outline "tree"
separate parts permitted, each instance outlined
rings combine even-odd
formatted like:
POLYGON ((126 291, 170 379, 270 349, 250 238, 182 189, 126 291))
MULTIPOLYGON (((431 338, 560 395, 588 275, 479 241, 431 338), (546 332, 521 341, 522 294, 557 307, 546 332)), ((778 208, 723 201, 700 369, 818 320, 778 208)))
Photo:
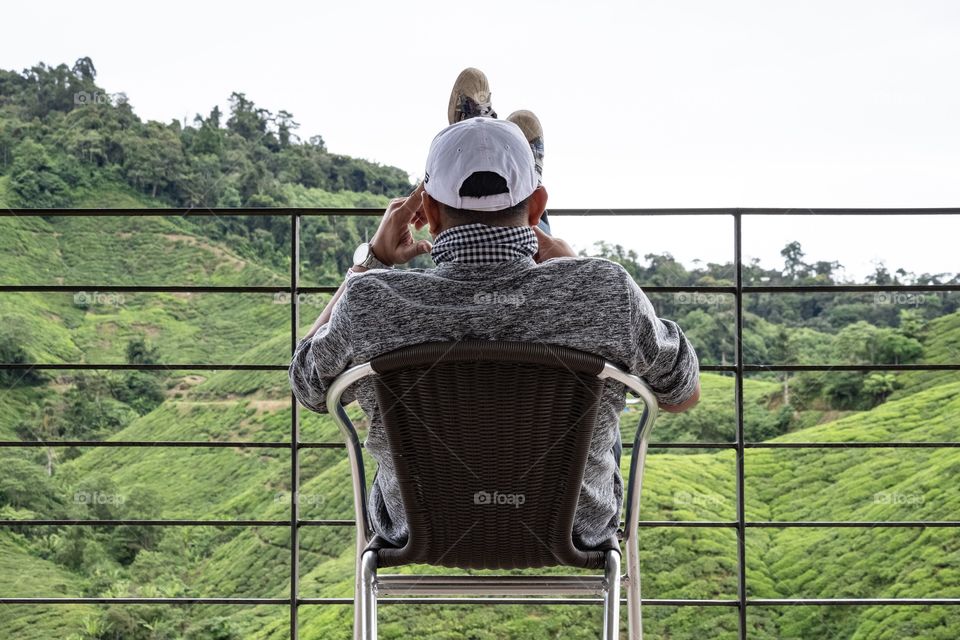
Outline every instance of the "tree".
POLYGON ((133 364, 158 364, 160 359, 158 348, 147 344, 143 337, 137 337, 129 341, 126 348, 126 358, 128 363, 133 364))
POLYGON ((269 112, 263 109, 256 108, 255 104, 242 93, 238 92, 233 92, 230 97, 231 114, 226 123, 228 129, 250 142, 258 142, 267 135, 267 128, 269 117, 269 112))
MULTIPOLYGON (((111 539, 110 546, 117 561, 124 565, 132 563, 140 551, 155 549, 162 536, 162 530, 158 527, 129 524, 117 527, 111 539)), ((147 487, 134 487, 124 499, 122 505, 119 510, 124 519, 156 519, 162 514, 162 497, 155 489, 147 487)))
POLYGON ((784 270, 787 276, 792 280, 799 278, 805 277, 810 267, 803 262, 804 252, 802 251, 801 244, 797 241, 793 241, 784 247, 779 254, 785 258, 784 270))
MULTIPOLYGON (((22 338, 7 332, 11 329, 5 329, 3 334, 0 334, 0 362, 11 364, 27 364, 33 362, 33 360, 22 343, 22 338)), ((31 368, 23 370, 6 368, 0 370, 0 384, 5 389, 10 389, 16 386, 22 386, 40 384, 46 381, 46 377, 38 370, 31 368)))
POLYGON ((278 129, 278 134, 279 142, 281 147, 289 147, 291 140, 292 132, 298 128, 300 124, 293 120, 293 114, 281 109, 276 115, 275 122, 278 129))
POLYGON ((921 333, 925 325, 925 321, 919 310, 909 309, 900 310, 899 319, 899 329, 901 334, 909 338, 919 339, 921 333))
POLYGON ((874 372, 869 374, 863 382, 863 391, 873 399, 874 403, 878 404, 882 402, 894 391, 901 386, 895 375, 891 373, 874 372))
MULTIPOLYGON (((790 339, 790 335, 787 327, 781 325, 777 327, 777 334, 772 346, 771 355, 773 362, 779 364, 794 364, 796 361, 796 354, 794 350, 796 343, 792 343, 790 339)), ((790 393, 789 388, 790 372, 783 371, 779 373, 779 376, 782 387, 782 401, 785 406, 790 404, 790 393)))
POLYGON ((194 121, 198 128, 190 146, 192 153, 200 155, 207 154, 217 156, 222 154, 224 142, 224 135, 220 125, 221 114, 218 106, 214 106, 207 118, 203 119, 198 113, 194 121))
POLYGON ((28 208, 62 207, 70 205, 70 198, 67 184, 59 174, 59 166, 48 154, 44 146, 27 138, 13 150, 14 159, 10 173, 10 189, 14 197, 14 203, 18 206, 28 208))
POLYGON ((114 386, 108 376, 100 374, 77 375, 74 387, 65 393, 64 421, 63 436, 80 439, 101 438, 122 429, 136 417, 135 411, 114 397, 113 390, 114 386))
POLYGON ((72 68, 73 74, 82 80, 89 83, 93 83, 97 74, 93 61, 88 57, 82 57, 75 62, 72 68))
POLYGON ((135 186, 141 189, 149 189, 151 197, 156 197, 161 190, 171 185, 181 184, 185 176, 186 162, 180 140, 174 131, 160 123, 150 122, 142 135, 129 136, 124 143, 126 154, 124 168, 127 176, 135 186))
POLYGON ((18 457, 9 456, 0 460, 0 505, 10 505, 16 508, 28 508, 35 512, 47 514, 55 509, 56 502, 56 493, 40 466, 29 460, 18 457))

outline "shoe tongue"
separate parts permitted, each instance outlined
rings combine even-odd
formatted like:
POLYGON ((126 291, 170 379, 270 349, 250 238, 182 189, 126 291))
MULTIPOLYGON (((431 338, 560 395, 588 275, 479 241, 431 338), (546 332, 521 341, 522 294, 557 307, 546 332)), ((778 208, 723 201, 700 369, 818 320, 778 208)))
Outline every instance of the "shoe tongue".
POLYGON ((496 118, 497 116, 493 109, 490 101, 479 103, 469 96, 461 95, 460 101, 458 109, 461 115, 461 120, 464 120, 475 117, 487 117, 496 118))

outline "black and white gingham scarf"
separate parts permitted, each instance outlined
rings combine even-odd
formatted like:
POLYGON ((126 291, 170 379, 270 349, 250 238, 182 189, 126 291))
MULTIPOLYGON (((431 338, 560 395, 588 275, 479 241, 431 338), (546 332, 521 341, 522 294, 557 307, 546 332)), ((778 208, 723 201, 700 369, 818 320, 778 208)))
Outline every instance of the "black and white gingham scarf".
POLYGON ((538 240, 532 228, 524 226, 499 227, 479 223, 471 223, 444 230, 436 236, 431 253, 431 257, 437 265, 446 262, 462 262, 479 264, 505 262, 535 255, 538 249, 538 240))

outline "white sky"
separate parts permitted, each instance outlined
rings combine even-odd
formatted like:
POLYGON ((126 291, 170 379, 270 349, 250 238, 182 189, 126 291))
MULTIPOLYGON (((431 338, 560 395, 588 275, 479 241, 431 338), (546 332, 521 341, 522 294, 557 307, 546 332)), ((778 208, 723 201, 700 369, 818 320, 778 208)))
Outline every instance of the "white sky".
MULTIPOLYGON (((960 1, 874 0, 591 2, 286 2, 14 2, 4 7, 0 59, 2 68, 20 70, 41 61, 52 65, 90 55, 98 69, 98 83, 109 92, 126 92, 141 118, 167 121, 207 113, 215 103, 225 110, 230 91, 243 91, 261 107, 294 113, 303 139, 319 132, 330 150, 395 165, 419 178, 430 139, 446 122, 446 106, 453 79, 464 66, 478 66, 490 76, 494 105, 502 118, 519 107, 535 110, 545 127, 545 180, 552 207, 920 207, 960 205, 960 1)), ((746 219, 744 255, 779 266, 779 251, 788 240, 800 239, 810 259, 838 259, 860 278, 876 259, 917 271, 956 271, 960 219, 891 220, 826 218, 746 219)), ((726 219, 685 218, 612 220, 555 218, 553 231, 580 249, 601 238, 644 252, 669 251, 682 260, 726 261, 732 257, 732 224, 726 219)))

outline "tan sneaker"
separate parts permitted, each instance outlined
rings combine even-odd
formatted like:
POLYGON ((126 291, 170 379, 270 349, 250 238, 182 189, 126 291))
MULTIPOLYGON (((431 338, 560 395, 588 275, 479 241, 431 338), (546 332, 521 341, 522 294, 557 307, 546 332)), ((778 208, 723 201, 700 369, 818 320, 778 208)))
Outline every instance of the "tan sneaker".
POLYGON ((496 118, 497 114, 492 108, 489 84, 485 74, 480 70, 471 67, 463 70, 457 78, 451 93, 448 109, 448 121, 450 125, 472 117, 487 117, 496 118))
MULTIPOLYGON (((506 120, 514 123, 520 128, 530 145, 535 161, 535 168, 540 182, 542 183, 542 177, 544 154, 543 130, 540 121, 534 113, 528 110, 519 110, 510 114, 506 120)), ((552 234, 547 210, 542 215, 538 226, 549 235, 552 234)))
POLYGON ((519 126, 531 147, 534 156, 536 169, 538 176, 542 182, 542 177, 544 157, 544 149, 543 130, 539 120, 534 113, 528 110, 518 110, 510 114, 507 118, 507 120, 519 126))

